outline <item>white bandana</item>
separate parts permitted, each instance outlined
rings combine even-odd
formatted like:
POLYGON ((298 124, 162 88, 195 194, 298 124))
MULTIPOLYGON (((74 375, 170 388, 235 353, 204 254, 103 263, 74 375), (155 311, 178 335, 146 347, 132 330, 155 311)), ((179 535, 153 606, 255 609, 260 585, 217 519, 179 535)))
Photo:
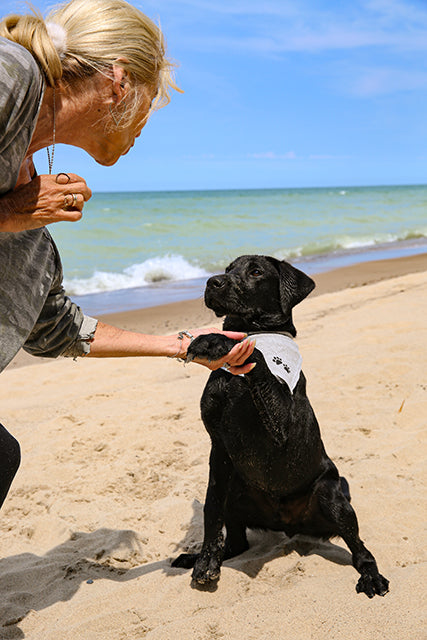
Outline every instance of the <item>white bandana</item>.
POLYGON ((297 345, 292 338, 282 334, 272 333, 250 334, 250 340, 256 340, 256 347, 262 354, 268 367, 274 376, 282 383, 286 383, 290 390, 293 392, 301 374, 302 359, 297 345))
POLYGON ((297 345, 293 339, 285 335, 272 333, 259 333, 249 337, 256 340, 256 347, 262 354, 268 367, 275 377, 282 383, 286 383, 292 392, 297 384, 301 373, 302 359, 297 345))

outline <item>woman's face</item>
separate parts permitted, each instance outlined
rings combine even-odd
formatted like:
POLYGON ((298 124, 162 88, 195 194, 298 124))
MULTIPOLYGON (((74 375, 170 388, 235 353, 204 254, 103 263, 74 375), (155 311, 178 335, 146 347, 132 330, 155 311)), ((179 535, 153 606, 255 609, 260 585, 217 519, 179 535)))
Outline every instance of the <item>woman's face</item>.
POLYGON ((67 112, 65 131, 60 141, 83 148, 89 154, 100 164, 106 166, 114 165, 120 158, 128 152, 141 132, 147 121, 152 102, 156 94, 156 90, 148 86, 138 86, 139 107, 133 119, 128 123, 126 117, 132 107, 133 92, 126 87, 123 91, 119 89, 114 91, 113 87, 124 87, 127 83, 112 83, 111 79, 101 74, 97 74, 93 78, 91 84, 85 86, 85 92, 79 95, 75 92, 71 97, 72 107, 67 112))
POLYGON ((133 146, 137 137, 139 137, 143 128, 147 122, 151 106, 155 93, 146 89, 144 92, 139 108, 132 121, 125 125, 120 122, 120 116, 125 108, 126 102, 126 98, 123 102, 123 109, 120 104, 116 109, 112 107, 113 115, 109 109, 95 137, 97 144, 93 152, 91 153, 97 162, 105 166, 110 166, 116 163, 122 155, 126 155, 133 146))

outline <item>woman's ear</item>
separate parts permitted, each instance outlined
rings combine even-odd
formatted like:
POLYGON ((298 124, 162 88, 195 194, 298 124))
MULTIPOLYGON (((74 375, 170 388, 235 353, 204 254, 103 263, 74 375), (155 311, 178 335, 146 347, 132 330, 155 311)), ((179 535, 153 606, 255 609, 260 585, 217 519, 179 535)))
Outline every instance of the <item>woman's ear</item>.
POLYGON ((129 90, 129 86, 128 75, 126 71, 120 64, 120 62, 128 62, 124 59, 118 59, 116 64, 112 64, 112 95, 113 101, 115 105, 119 105, 123 100, 126 96, 129 90))

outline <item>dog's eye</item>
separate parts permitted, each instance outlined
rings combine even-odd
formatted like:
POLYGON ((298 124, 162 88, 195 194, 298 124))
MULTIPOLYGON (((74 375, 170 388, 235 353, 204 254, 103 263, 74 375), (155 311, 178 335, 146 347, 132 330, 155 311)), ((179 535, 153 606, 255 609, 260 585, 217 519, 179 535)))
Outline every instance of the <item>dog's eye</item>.
POLYGON ((262 271, 259 269, 255 268, 251 270, 250 275, 254 277, 258 277, 262 275, 262 271))

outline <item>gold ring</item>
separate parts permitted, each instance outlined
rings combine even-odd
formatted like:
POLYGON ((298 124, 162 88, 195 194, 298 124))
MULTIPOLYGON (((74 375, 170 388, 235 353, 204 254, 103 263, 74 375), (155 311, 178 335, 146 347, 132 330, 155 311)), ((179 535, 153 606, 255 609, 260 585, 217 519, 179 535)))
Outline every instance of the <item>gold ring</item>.
POLYGON ((65 195, 64 196, 64 203, 63 208, 64 210, 68 210, 70 207, 71 206, 68 199, 68 196, 72 194, 67 194, 65 195))

